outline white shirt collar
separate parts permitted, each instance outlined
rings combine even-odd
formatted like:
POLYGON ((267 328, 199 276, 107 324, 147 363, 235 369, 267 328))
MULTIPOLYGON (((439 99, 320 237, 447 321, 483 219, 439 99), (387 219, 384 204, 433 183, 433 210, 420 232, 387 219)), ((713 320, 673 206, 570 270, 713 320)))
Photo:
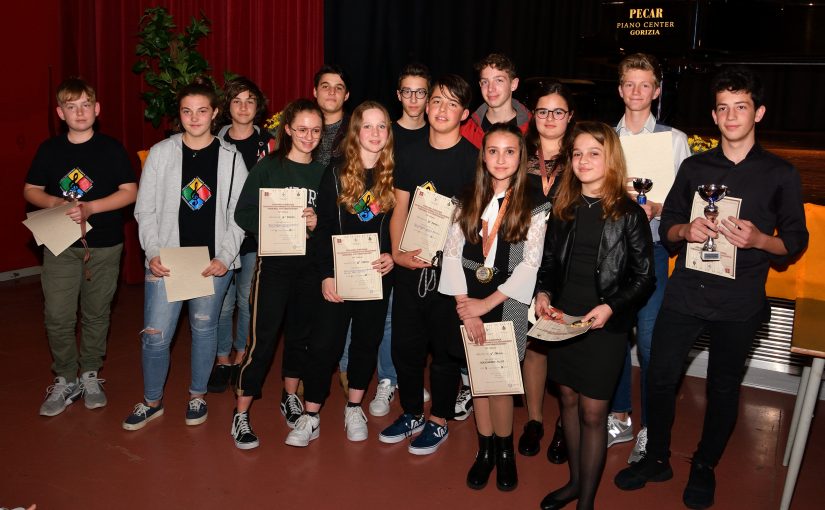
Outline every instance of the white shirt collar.
POLYGON ((634 133, 626 127, 625 118, 624 114, 617 125, 617 130, 619 135, 623 136, 646 133, 653 133, 655 129, 656 122, 656 118, 650 113, 642 129, 639 133, 634 133))

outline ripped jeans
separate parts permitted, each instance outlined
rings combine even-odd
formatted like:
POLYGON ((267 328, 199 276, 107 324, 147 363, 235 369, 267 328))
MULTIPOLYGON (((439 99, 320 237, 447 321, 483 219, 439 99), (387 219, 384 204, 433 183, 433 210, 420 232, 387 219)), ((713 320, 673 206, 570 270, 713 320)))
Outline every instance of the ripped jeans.
MULTIPOLYGON (((147 269, 145 274, 144 297, 144 328, 141 334, 144 387, 144 397, 147 402, 154 402, 162 399, 164 386, 170 366, 170 346, 178 323, 183 301, 168 303, 163 278, 156 277, 147 269)), ((193 395, 206 394, 209 375, 215 358, 217 346, 217 327, 221 306, 231 279, 231 271, 220 277, 213 277, 215 294, 187 300, 192 342, 191 351, 191 379, 189 393, 193 395)))

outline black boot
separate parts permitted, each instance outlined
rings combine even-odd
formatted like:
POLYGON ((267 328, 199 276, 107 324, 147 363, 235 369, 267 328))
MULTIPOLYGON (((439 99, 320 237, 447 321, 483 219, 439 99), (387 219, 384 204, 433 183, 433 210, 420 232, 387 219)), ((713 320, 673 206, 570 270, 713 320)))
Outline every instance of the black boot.
POLYGON ((501 437, 495 436, 496 462, 496 469, 497 473, 496 482, 497 488, 502 491, 512 491, 518 486, 518 479, 512 433, 506 437, 501 437))
POLYGON ((478 434, 479 449, 474 462, 467 475, 467 485, 472 489, 479 490, 485 487, 492 471, 496 464, 494 442, 494 436, 485 436, 478 434))
POLYGON ((519 440, 518 447, 519 453, 526 456, 534 456, 539 453, 541 448, 540 441, 544 434, 544 429, 542 423, 534 420, 530 420, 525 424, 523 433, 519 440))
POLYGON ((559 418, 556 423, 554 435, 548 447, 547 454, 548 461, 554 464, 562 464, 566 462, 568 457, 567 449, 564 437, 563 429, 559 418))

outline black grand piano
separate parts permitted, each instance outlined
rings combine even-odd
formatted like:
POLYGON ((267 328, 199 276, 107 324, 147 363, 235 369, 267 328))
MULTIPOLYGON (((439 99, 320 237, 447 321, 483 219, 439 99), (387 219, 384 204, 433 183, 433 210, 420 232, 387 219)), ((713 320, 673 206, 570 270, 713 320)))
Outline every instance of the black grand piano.
MULTIPOLYGON (((624 108, 617 95, 616 66, 625 55, 639 51, 652 53, 659 58, 663 69, 663 91, 653 110, 658 118, 691 134, 713 136, 718 134, 710 119, 711 97, 709 90, 710 77, 720 65, 735 63, 753 66, 765 82, 767 113, 759 128, 761 143, 797 165, 802 173, 806 201, 825 205, 825 93, 825 0, 802 1, 772 0, 603 0, 595 13, 598 17, 593 33, 583 34, 578 44, 579 68, 586 70, 574 80, 566 80, 576 96, 579 119, 619 119, 624 108)), ((547 79, 539 77, 525 80, 523 99, 529 102, 530 83, 547 79)))

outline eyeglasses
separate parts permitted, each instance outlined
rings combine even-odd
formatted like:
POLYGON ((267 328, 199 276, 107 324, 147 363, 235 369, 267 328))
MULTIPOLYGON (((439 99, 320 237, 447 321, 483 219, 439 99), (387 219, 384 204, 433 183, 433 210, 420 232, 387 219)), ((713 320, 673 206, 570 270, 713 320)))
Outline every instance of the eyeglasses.
POLYGON ((305 138, 310 134, 312 139, 316 139, 321 137, 322 129, 320 128, 309 128, 302 126, 297 127, 289 126, 296 135, 301 138, 305 138))
POLYGON ((537 118, 541 119, 545 119, 552 114, 552 118, 556 120, 561 120, 565 118, 569 112, 569 111, 559 108, 551 110, 544 108, 534 109, 534 114, 537 118))
POLYGON ((401 96, 405 98, 410 98, 414 94, 417 99, 424 99, 427 95, 427 90, 423 88, 413 90, 409 88, 401 88, 400 91, 401 96))

